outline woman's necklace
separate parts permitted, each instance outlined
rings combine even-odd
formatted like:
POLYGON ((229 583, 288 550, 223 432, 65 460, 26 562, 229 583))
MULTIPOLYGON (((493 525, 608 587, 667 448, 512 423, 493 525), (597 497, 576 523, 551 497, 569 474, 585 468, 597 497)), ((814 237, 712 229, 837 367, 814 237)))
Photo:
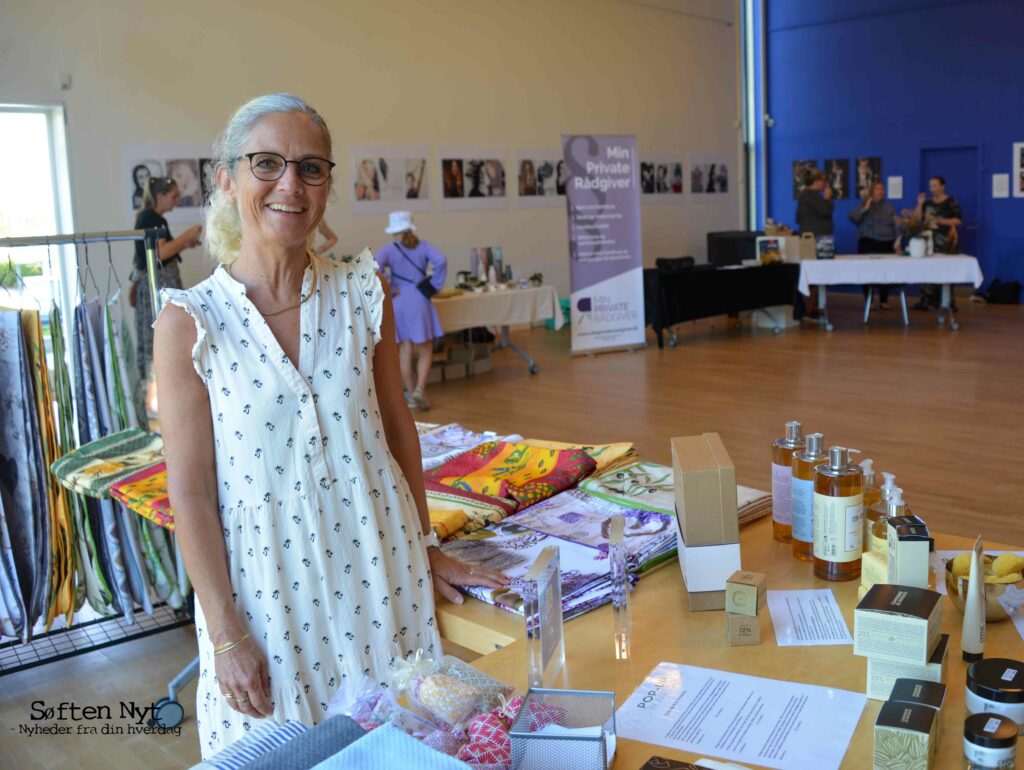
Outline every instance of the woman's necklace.
MULTIPOLYGON (((300 307, 310 299, 314 292, 316 285, 316 268, 315 261, 312 257, 310 260, 310 267, 312 271, 312 279, 310 292, 304 296, 300 295, 300 300, 293 304, 272 312, 265 312, 257 308, 257 311, 265 318, 273 317, 294 309, 300 307)), ((231 278, 234 279, 231 268, 232 264, 231 262, 224 267, 231 278)))

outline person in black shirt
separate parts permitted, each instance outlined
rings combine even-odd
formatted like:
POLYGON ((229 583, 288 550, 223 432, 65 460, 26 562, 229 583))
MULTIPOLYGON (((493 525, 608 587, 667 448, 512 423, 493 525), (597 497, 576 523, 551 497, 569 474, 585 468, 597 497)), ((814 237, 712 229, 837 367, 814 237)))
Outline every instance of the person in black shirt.
POLYGON ((813 169, 808 176, 808 182, 799 195, 796 216, 798 228, 801 233, 808 232, 812 233, 816 236, 832 235, 834 231, 833 216, 834 206, 832 190, 827 184, 827 175, 821 169, 813 169))
MULTIPOLYGON (((180 193, 174 180, 168 177, 149 177, 143 195, 142 208, 136 215, 135 230, 158 228, 158 263, 156 281, 158 288, 183 288, 178 265, 181 261, 181 252, 198 244, 202 230, 201 226, 195 225, 176 238, 171 235, 167 222, 163 215, 172 210, 179 200, 180 193)), ((145 249, 143 241, 135 241, 135 254, 129 299, 135 310, 137 352, 136 358, 141 383, 145 384, 153 354, 153 332, 152 325, 154 318, 145 249)))
MULTIPOLYGON (((952 254, 959 253, 958 235, 956 227, 962 224, 962 214, 960 206, 956 199, 946 193, 946 183, 944 177, 934 176, 929 179, 929 194, 919 193, 917 206, 913 213, 913 218, 922 230, 932 231, 934 253, 952 254)), ((941 303, 941 287, 934 284, 925 284, 922 289, 922 296, 914 309, 936 309, 941 303)), ((955 302, 951 297, 951 305, 955 310, 955 302)))

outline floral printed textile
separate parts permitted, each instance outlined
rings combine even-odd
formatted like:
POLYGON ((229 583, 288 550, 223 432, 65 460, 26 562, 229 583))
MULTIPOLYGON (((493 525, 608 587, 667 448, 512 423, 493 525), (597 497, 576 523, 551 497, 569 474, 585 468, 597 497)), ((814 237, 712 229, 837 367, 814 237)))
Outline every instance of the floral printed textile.
POLYGON ((673 476, 671 468, 648 462, 640 461, 605 472, 594 475, 580 483, 580 488, 594 496, 629 508, 650 510, 673 516, 675 495, 673 476))
POLYGON ((159 435, 136 428, 131 428, 90 442, 63 456, 52 465, 52 471, 66 488, 91 496, 104 498, 109 496, 109 489, 113 484, 163 460, 163 442, 159 435))
POLYGON ((165 462, 159 462, 125 478, 110 487, 110 495, 124 504, 127 508, 162 527, 174 531, 174 516, 169 501, 167 487, 167 471, 165 462))
POLYGON ((512 501, 517 509, 531 505, 577 485, 579 481, 593 473, 597 464, 583 449, 562 450, 534 447, 521 443, 495 441, 482 444, 458 456, 425 475, 428 481, 458 489, 512 501))

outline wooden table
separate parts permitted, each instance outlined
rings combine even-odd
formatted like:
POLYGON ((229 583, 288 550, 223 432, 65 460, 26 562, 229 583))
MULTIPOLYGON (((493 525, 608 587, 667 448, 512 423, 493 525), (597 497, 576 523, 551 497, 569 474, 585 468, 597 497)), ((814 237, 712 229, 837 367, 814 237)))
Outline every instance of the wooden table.
MULTIPOLYGON (((866 658, 853 656, 852 646, 777 647, 767 608, 763 610, 761 646, 729 647, 725 639, 725 621, 723 612, 688 613, 679 572, 674 562, 642 579, 632 595, 632 657, 626 661, 614 660, 612 614, 607 605, 566 624, 566 665, 564 687, 615 691, 618 708, 661 660, 752 675, 865 692, 866 658)), ((507 645, 475 661, 473 665, 524 692, 527 688, 526 644, 514 635, 523 620, 499 610, 471 600, 459 608, 439 599, 438 616, 442 634, 455 633, 457 642, 474 649, 496 644, 507 645), (485 628, 492 620, 496 630, 489 636, 485 628)), ((768 573, 770 589, 832 588, 852 633, 858 582, 830 583, 814 578, 810 564, 792 559, 790 549, 772 540, 770 516, 741 530, 744 569, 768 573)), ((943 632, 951 635, 946 682, 948 686, 941 747, 934 768, 961 768, 966 670, 960 647, 962 615, 948 599, 943 599, 943 632)), ((869 700, 841 767, 858 770, 871 767, 873 725, 882 702, 869 700)), ((653 755, 692 761, 699 756, 659 746, 620 739, 614 767, 629 770, 638 769, 653 755)), ((986 656, 1024 659, 1024 643, 1010 621, 989 625, 986 656)), ((937 549, 969 550, 974 542, 958 537, 937 535, 937 549)), ((986 548, 1016 550, 1012 547, 990 543, 986 548)))

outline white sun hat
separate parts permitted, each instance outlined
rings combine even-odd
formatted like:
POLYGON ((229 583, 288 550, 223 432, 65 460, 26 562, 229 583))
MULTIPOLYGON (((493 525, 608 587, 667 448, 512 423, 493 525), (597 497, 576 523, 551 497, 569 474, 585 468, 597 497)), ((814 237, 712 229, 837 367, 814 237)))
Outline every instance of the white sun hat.
POLYGON ((396 211, 389 214, 389 223, 385 232, 392 235, 408 231, 415 231, 416 228, 412 221, 412 214, 408 211, 396 211))

